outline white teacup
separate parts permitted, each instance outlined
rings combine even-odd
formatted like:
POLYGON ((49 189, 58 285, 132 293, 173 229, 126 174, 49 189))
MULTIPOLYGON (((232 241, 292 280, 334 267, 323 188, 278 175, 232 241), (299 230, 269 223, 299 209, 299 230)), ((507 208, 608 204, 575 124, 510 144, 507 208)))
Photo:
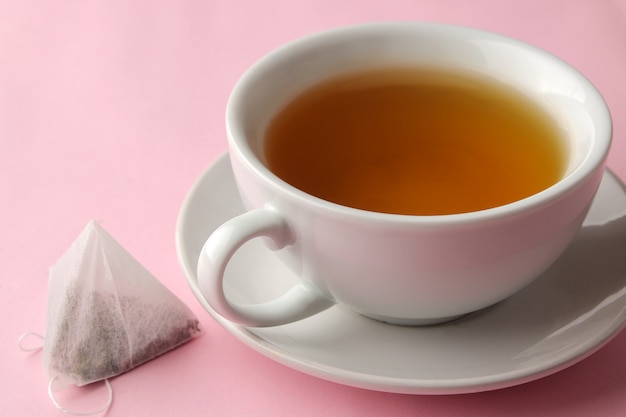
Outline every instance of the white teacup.
POLYGON ((579 229, 601 180, 612 134, 610 114, 600 94, 585 77, 570 66, 540 49, 506 37, 474 29, 438 24, 410 22, 369 24, 332 30, 296 41, 268 54, 246 72, 235 87, 228 104, 226 118, 231 162, 239 191, 248 212, 225 223, 211 235, 204 246, 198 264, 198 288, 214 310, 231 321, 250 326, 273 326, 305 318, 337 303, 369 317, 395 324, 419 325, 442 322, 481 309, 505 299, 533 281, 559 257, 579 229), (264 129, 277 111, 302 90, 341 72, 402 64, 423 65, 475 70, 509 84, 531 96, 553 116, 567 133, 569 151, 567 172, 558 183, 534 195, 506 205, 470 213, 430 216, 393 215, 349 208, 308 195, 274 175, 263 162, 264 129), (301 277, 300 283, 278 299, 259 305, 236 305, 228 301, 223 290, 224 272, 230 258, 242 244, 261 236, 280 259, 301 277))

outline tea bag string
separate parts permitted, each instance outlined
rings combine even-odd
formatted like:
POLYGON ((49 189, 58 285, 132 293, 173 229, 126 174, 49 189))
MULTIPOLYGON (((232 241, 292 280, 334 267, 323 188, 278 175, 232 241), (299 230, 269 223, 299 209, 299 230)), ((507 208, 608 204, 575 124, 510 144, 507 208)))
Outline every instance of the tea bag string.
POLYGON ((43 343, 44 338, 41 334, 34 332, 26 332, 19 337, 18 342, 19 349, 25 352, 34 352, 43 349, 43 343), (33 346, 29 346, 25 344, 25 340, 33 338, 33 337, 38 338, 41 343, 33 346))
POLYGON ((108 379, 105 379, 104 382, 107 388, 108 392, 108 399, 105 405, 101 408, 97 410, 93 411, 85 412, 81 412, 69 409, 60 404, 55 397, 52 387, 56 379, 56 377, 50 379, 48 386, 48 393, 54 405, 61 411, 67 414, 78 416, 86 416, 100 414, 105 413, 109 409, 112 404, 113 398, 113 391, 110 383, 108 379))

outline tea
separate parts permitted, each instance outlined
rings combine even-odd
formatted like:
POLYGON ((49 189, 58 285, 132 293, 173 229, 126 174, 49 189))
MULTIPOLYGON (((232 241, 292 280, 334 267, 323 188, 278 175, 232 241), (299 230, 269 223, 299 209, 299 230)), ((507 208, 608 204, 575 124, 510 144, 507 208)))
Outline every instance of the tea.
POLYGON ((264 147, 266 164, 276 175, 297 188, 320 198, 346 206, 377 212, 418 215, 439 215, 469 212, 491 208, 520 200, 550 187, 563 176, 567 157, 567 149, 557 124, 537 103, 511 87, 476 74, 421 68, 393 68, 342 75, 314 86, 297 96, 271 120, 266 130, 264 147))

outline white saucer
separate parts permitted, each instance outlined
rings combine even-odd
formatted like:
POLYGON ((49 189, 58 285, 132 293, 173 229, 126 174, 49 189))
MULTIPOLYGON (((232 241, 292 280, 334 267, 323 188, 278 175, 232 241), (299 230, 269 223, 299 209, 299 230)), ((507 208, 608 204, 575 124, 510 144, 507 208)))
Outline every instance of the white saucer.
MULTIPOLYGON (((623 252, 626 245, 626 191, 620 181, 608 171, 582 230, 566 252, 551 269, 525 290, 497 305, 454 322, 430 327, 403 327, 384 324, 361 316, 341 307, 335 306, 315 316, 292 324, 270 328, 248 328, 234 324, 218 316, 208 305, 202 303, 215 320, 244 343, 272 359, 308 374, 343 384, 380 391, 420 394, 448 394, 484 391, 520 384, 554 373, 583 359, 600 348, 622 329, 626 320, 626 263, 623 252)), ((190 283, 194 281, 198 254, 207 236, 221 223, 243 211, 227 156, 223 155, 201 176, 188 195, 181 210, 177 227, 177 247, 180 262, 190 283)), ((247 244, 232 260, 227 273, 228 297, 236 301, 252 302, 265 300, 289 287, 297 279, 259 242, 254 241, 247 244)))

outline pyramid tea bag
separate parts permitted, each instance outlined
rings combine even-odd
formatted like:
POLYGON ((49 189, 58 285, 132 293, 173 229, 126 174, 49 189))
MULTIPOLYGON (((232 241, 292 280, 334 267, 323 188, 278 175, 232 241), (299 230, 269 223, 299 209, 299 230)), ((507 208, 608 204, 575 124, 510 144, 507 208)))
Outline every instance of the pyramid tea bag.
POLYGON ((44 365, 50 381, 55 381, 55 386, 63 388, 69 384, 80 386, 93 382, 107 379, 127 371, 190 340, 199 333, 198 321, 188 307, 157 280, 102 228, 93 220, 57 263, 50 269, 47 320, 43 349, 44 365))

